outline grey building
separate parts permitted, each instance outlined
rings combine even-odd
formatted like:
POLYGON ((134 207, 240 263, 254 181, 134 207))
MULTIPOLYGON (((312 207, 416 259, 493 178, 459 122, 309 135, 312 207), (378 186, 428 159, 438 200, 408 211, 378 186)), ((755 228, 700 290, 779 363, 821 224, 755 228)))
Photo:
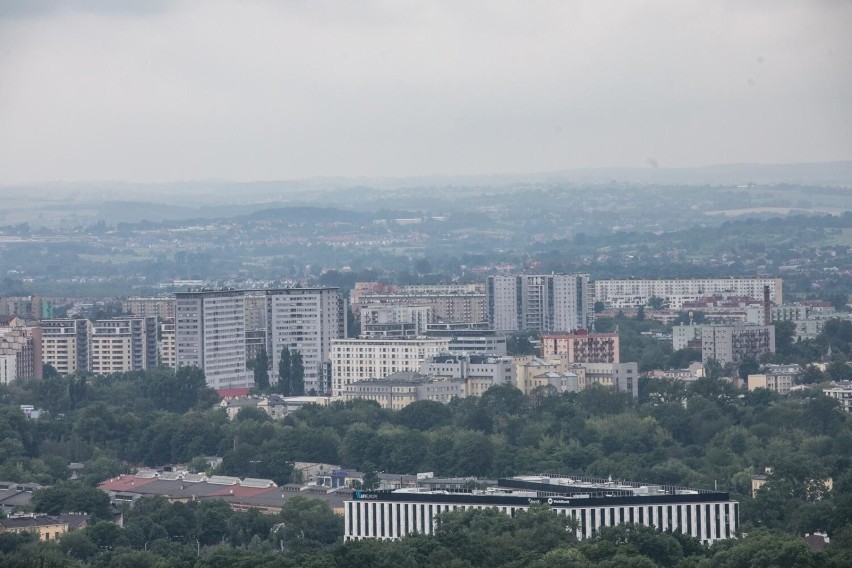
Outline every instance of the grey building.
POLYGON ((764 355, 775 352, 775 327, 771 325, 708 326, 704 325, 701 332, 702 358, 703 364, 713 359, 722 364, 732 363, 738 365, 745 357, 752 357, 758 360, 764 355))
POLYGON ((244 388, 253 386, 253 380, 246 367, 245 292, 236 290, 203 290, 205 291, 177 293, 175 303, 175 349, 176 367, 195 366, 204 370, 208 386, 215 389, 244 388))
POLYGON ((594 321, 593 294, 588 274, 554 274, 542 275, 489 276, 486 285, 486 293, 489 325, 499 333, 511 333, 521 331, 568 332, 580 329, 588 329, 594 321))

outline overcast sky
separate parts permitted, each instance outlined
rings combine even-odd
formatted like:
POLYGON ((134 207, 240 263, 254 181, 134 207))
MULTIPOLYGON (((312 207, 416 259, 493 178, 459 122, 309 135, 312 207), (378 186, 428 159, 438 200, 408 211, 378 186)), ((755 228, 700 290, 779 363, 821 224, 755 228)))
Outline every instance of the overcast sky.
POLYGON ((852 0, 499 1, 306 0, 233 2, 0 0, 0 183, 54 180, 166 181, 212 179, 243 181, 322 176, 364 176, 528 172, 606 166, 674 167, 739 162, 782 163, 852 159, 852 0))

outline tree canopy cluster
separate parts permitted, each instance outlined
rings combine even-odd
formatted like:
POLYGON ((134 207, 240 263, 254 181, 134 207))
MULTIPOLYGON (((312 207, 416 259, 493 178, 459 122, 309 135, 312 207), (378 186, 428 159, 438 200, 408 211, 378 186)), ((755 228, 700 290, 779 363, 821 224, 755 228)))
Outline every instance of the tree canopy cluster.
MULTIPOLYGON (((0 479, 57 483, 56 492, 38 495, 37 506, 46 511, 86 501, 86 494, 69 489, 67 462, 76 461, 86 464, 80 485, 92 487, 99 481, 138 466, 189 462, 197 469, 206 467, 200 456, 219 455, 224 459, 216 474, 270 478, 280 484, 295 480, 293 461, 329 462, 368 473, 365 484, 374 484, 376 471, 410 474, 429 470, 440 476, 475 476, 487 478, 544 472, 586 475, 725 490, 741 503, 741 528, 747 533, 771 532, 766 549, 779 548, 781 540, 797 547, 803 534, 823 530, 841 543, 852 527, 852 417, 840 410, 836 402, 815 389, 780 397, 768 390, 742 391, 719 379, 702 379, 690 384, 666 379, 641 379, 639 400, 599 386, 564 395, 526 396, 511 386, 494 387, 478 398, 457 399, 448 405, 423 400, 398 411, 384 410, 371 401, 338 402, 328 407, 309 406, 277 422, 262 413, 244 410, 231 422, 196 376, 186 370, 179 376, 195 387, 168 383, 178 378, 169 370, 102 377, 58 377, 37 383, 0 387, 0 432, 0 479), (765 485, 751 498, 751 475, 764 473, 767 466, 773 469, 765 485), (18 404, 33 404, 48 411, 37 420, 27 420, 18 404), (834 486, 829 492, 823 482, 830 477, 834 486)), ((408 546, 436 548, 438 540, 421 538, 398 544, 370 543, 340 545, 325 565, 367 565, 345 560, 348 554, 395 554, 434 562, 408 546)), ((578 548, 580 566, 613 560, 585 549, 578 548)), ((449 547, 448 565, 478 565, 449 547)), ((140 542, 125 534, 130 552, 137 555, 140 542)), ((217 542, 236 543, 229 534, 220 533, 217 542)), ((211 563, 221 551, 201 557, 211 563)), ((247 549, 235 554, 261 554, 247 549)))

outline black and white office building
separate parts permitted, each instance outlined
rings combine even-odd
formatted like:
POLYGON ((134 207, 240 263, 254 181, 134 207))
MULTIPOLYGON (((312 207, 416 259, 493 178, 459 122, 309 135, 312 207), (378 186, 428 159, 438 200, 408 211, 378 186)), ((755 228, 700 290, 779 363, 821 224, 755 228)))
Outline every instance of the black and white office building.
POLYGON ((353 540, 367 538, 396 539, 411 533, 431 534, 435 529, 437 515, 445 511, 492 508, 513 516, 533 505, 549 505, 556 513, 577 520, 577 538, 589 538, 601 527, 629 523, 636 523, 655 527, 662 531, 675 531, 691 535, 706 544, 735 537, 738 525, 738 504, 723 492, 590 478, 551 475, 547 476, 524 476, 498 480, 496 487, 471 491, 437 491, 422 487, 385 491, 355 491, 351 500, 345 502, 345 540, 353 540))

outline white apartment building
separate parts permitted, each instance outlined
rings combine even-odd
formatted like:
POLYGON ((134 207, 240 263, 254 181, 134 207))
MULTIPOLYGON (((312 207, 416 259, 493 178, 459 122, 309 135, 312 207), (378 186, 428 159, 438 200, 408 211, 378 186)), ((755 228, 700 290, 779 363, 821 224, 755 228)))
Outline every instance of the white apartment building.
POLYGON ((215 389, 252 387, 253 380, 246 367, 245 308, 243 291, 230 290, 210 291, 176 293, 175 324, 175 358, 177 367, 186 366, 197 366, 204 371, 208 386, 215 389))
POLYGON ((823 391, 825 395, 833 398, 839 401, 841 407, 844 411, 852 413, 852 381, 843 381, 841 382, 832 384, 832 386, 823 391))
POLYGON ((52 319, 42 321, 40 325, 42 329, 42 358, 43 364, 52 366, 59 374, 71 374, 77 372, 89 372, 91 368, 91 347, 90 342, 92 323, 86 319, 52 319))
POLYGON ((705 279, 639 279, 599 280, 594 282, 594 300, 602 302, 612 308, 634 308, 647 305, 651 297, 663 298, 670 309, 681 309, 684 302, 696 301, 710 296, 726 294, 748 297, 762 302, 764 286, 769 286, 770 299, 775 305, 783 304, 782 285, 782 278, 707 278, 705 279))
POLYGON ((17 379, 16 356, 13 354, 0 354, 0 384, 7 385, 16 381, 17 379))
POLYGON ((339 288, 284 288, 266 290, 267 353, 271 362, 271 379, 274 383, 278 377, 278 366, 283 348, 299 351, 303 359, 305 393, 312 391, 325 395, 331 389, 330 378, 323 375, 323 365, 330 360, 333 341, 345 338, 347 334, 346 301, 341 297, 339 288))
POLYGON ((588 274, 553 274, 542 275, 489 276, 486 285, 488 319, 490 326, 499 333, 509 333, 521 331, 567 332, 589 328, 594 320, 593 299, 588 274))
POLYGON ((158 364, 159 356, 157 346, 157 316, 135 318, 119 318, 95 321, 92 327, 91 342, 92 357, 90 370, 96 374, 104 374, 154 369, 158 364))
POLYGON ((383 379, 394 373, 405 371, 418 372, 424 360, 448 350, 449 339, 433 339, 419 338, 417 339, 339 339, 332 342, 331 353, 333 396, 337 397, 342 395, 344 387, 359 381, 371 379, 383 379))

